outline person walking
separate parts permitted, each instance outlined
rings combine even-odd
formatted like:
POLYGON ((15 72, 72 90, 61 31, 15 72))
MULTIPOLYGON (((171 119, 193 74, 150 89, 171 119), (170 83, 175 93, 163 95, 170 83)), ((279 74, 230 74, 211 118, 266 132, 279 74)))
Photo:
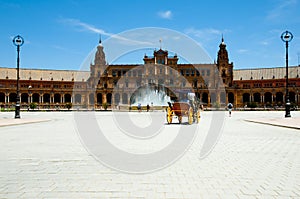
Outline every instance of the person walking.
POLYGON ((229 102, 227 106, 229 113, 229 117, 231 117, 232 107, 233 109, 233 104, 229 102))
POLYGON ((138 103, 137 109, 138 107, 138 112, 141 112, 141 103, 138 103))

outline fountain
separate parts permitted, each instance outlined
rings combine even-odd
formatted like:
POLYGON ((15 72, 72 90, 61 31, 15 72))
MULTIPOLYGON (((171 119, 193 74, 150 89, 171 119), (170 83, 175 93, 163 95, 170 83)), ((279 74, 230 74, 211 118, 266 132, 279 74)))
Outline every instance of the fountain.
POLYGON ((166 93, 163 87, 157 88, 152 87, 148 85, 145 87, 143 87, 139 89, 132 95, 131 104, 132 106, 136 106, 139 104, 143 105, 141 106, 145 106, 148 104, 152 106, 165 106, 169 103, 167 102, 172 102, 171 98, 166 93))

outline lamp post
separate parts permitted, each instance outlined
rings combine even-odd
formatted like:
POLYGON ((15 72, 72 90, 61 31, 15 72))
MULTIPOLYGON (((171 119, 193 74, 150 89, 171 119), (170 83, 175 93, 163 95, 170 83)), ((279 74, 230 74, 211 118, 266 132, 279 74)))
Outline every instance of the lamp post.
POLYGON ((293 38, 293 34, 291 32, 287 31, 286 31, 281 34, 281 39, 284 43, 285 41, 286 47, 286 98, 285 113, 285 117, 291 117, 290 112, 290 106, 291 106, 289 98, 288 83, 288 44, 293 38))
POLYGON ((19 59, 20 46, 22 46, 24 42, 24 39, 19 35, 18 35, 13 38, 13 43, 16 47, 17 45, 17 95, 16 99, 15 114, 15 119, 19 119, 20 117, 20 99, 19 82, 19 67, 20 57, 19 59))

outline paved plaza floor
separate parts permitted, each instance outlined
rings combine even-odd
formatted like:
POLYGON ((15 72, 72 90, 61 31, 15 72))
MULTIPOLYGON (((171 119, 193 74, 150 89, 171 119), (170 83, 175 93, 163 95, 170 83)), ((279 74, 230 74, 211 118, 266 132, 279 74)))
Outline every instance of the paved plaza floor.
MULTIPOLYGON (((260 111, 254 112, 248 111, 234 112, 230 118, 225 111, 223 120, 216 120, 213 112, 202 112, 201 120, 196 129, 196 135, 181 157, 177 160, 165 167, 151 172, 147 171, 134 174, 125 170, 119 171, 104 164, 89 153, 80 136, 73 112, 21 112, 21 118, 17 126, 13 122, 14 112, 0 112, 0 198, 134 198, 147 198, 151 199, 160 198, 189 198, 193 199, 202 198, 300 198, 300 131, 297 127, 300 116, 300 112, 291 112, 292 118, 285 119, 283 111, 260 111), (207 156, 201 158, 200 153, 212 126, 224 120, 219 139, 215 139, 215 145, 207 156), (253 123, 262 120, 265 124, 253 123), (296 126, 293 128, 280 127, 285 126, 296 126)), ((176 139, 176 135, 181 127, 189 125, 169 124, 163 124, 163 135, 156 135, 143 140, 124 135, 124 130, 115 125, 112 112, 96 112, 95 117, 100 128, 104 129, 106 135, 113 144, 123 150, 133 152, 150 153, 168 147, 172 141, 176 139)), ((130 112, 125 114, 139 126, 147 126, 151 120, 150 113, 130 112)), ((87 128, 85 132, 89 133, 91 129, 87 128)))

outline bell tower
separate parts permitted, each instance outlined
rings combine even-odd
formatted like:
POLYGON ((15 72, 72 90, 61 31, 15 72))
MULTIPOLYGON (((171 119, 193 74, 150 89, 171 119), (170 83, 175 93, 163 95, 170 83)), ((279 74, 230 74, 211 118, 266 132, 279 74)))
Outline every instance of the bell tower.
POLYGON ((101 77, 106 74, 106 63, 104 49, 102 43, 101 38, 100 36, 98 47, 97 45, 97 50, 95 54, 94 64, 91 63, 90 66, 90 75, 89 82, 92 87, 98 84, 99 84, 100 77, 101 77))
POLYGON ((223 36, 222 37, 222 38, 219 48, 217 59, 217 67, 219 71, 221 77, 225 86, 227 87, 231 87, 232 86, 233 76, 233 62, 229 63, 228 53, 226 47, 223 36))

